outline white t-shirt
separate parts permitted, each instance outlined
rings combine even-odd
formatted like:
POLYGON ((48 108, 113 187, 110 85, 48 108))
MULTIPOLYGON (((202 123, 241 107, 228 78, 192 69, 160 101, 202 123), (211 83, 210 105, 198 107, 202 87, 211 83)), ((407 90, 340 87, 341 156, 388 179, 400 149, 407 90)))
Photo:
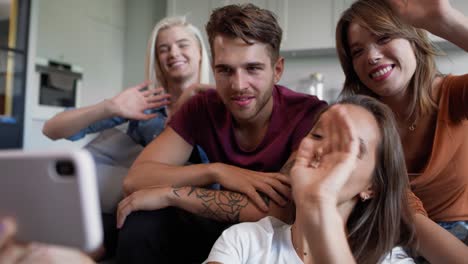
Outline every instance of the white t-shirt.
MULTIPOLYGON (((232 226, 223 232, 214 245, 207 259, 204 263, 211 262, 219 262, 225 264, 233 264, 250 263, 254 264, 267 263, 303 264, 293 247, 291 236, 291 226, 273 217, 269 216, 262 219, 257 222, 243 223, 232 226)), ((396 247, 392 250, 392 254, 387 255, 381 264, 405 264, 416 263, 404 251, 401 247, 396 247)))

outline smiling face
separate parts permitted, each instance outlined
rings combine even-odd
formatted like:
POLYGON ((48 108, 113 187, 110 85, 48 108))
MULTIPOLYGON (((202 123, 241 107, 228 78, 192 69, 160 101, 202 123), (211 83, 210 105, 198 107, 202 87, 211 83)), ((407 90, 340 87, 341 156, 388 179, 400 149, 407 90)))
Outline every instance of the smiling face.
POLYGON ((416 70, 416 58, 411 44, 408 40, 401 38, 393 38, 389 36, 378 36, 374 35, 367 29, 356 23, 351 23, 348 30, 348 42, 352 59, 354 70, 363 84, 381 97, 404 96, 407 91, 407 88, 416 70))
POLYGON ((359 139, 360 143, 357 163, 348 180, 339 194, 338 201, 339 205, 351 202, 353 204, 356 199, 358 199, 361 192, 366 192, 372 195, 372 179, 376 165, 377 149, 379 145, 381 137, 380 129, 375 118, 369 111, 362 107, 350 104, 337 104, 325 111, 320 117, 310 133, 312 139, 315 143, 314 145, 317 149, 323 147, 330 139, 325 131, 330 131, 328 126, 335 125, 333 111, 342 111, 346 113, 352 123, 359 128, 356 135, 359 139))
POLYGON ((217 91, 222 100, 237 122, 247 122, 251 123, 264 121, 270 116, 273 104, 272 91, 274 84, 280 79, 283 69, 283 59, 281 58, 272 64, 270 53, 267 44, 256 42, 252 44, 248 44, 239 38, 233 38, 217 35, 213 42, 213 70, 215 78, 217 91))
POLYGON ((160 67, 161 70, 168 82, 174 82, 183 81, 191 79, 198 81, 199 70, 200 68, 201 54, 199 45, 193 34, 188 31, 186 27, 182 26, 175 26, 161 30, 158 35, 156 43, 156 52, 160 67))

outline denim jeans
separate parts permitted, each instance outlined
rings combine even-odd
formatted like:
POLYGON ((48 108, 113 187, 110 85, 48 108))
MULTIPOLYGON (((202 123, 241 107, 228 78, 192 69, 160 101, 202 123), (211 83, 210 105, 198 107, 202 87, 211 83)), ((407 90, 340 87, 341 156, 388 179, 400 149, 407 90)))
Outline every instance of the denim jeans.
MULTIPOLYGON (((437 222, 437 224, 448 231, 459 239, 463 242, 468 246, 468 221, 454 221, 450 222, 437 222)), ((421 256, 420 256, 414 259, 417 264, 429 264, 429 262, 421 256)))
POLYGON ((451 222, 438 222, 439 225, 451 233, 466 244, 467 246, 468 244, 468 221, 455 221, 451 222))

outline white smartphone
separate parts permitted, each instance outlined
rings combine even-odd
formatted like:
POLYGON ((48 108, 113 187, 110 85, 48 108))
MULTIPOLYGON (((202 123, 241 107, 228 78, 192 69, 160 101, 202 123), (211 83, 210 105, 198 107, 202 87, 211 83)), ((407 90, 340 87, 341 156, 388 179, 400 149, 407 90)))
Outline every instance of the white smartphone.
POLYGON ((7 150, 0 152, 0 217, 9 216, 15 218, 18 228, 17 239, 21 241, 33 241, 75 247, 87 252, 97 249, 102 243, 103 235, 97 185, 95 165, 91 156, 86 150, 36 151, 7 150))

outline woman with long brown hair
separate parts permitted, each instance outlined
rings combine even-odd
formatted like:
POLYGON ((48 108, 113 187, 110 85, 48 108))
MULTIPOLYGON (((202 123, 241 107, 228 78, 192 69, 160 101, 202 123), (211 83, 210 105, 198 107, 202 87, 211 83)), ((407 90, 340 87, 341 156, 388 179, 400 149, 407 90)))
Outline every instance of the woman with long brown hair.
POLYGON ((401 249, 413 243, 413 224, 406 198, 408 183, 402 149, 391 110, 375 99, 365 96, 355 96, 343 100, 324 111, 307 137, 303 139, 297 153, 296 161, 291 171, 291 184, 294 202, 296 207, 295 220, 291 226, 273 217, 267 217, 255 223, 243 223, 227 229, 215 244, 206 263, 350 263, 354 261, 361 263, 413 263, 412 259, 401 249))
POLYGON ((435 56, 439 53, 430 40, 425 29, 456 44, 468 52, 468 18, 451 6, 448 0, 414 0, 410 1, 396 0, 387 1, 375 0, 359 0, 343 13, 336 30, 336 42, 338 55, 346 78, 343 91, 343 95, 366 94, 378 99, 390 107, 396 116, 399 135, 402 141, 411 189, 421 202, 415 200, 412 204, 415 212, 415 224, 420 243, 419 252, 431 262, 448 262, 453 263, 466 261, 468 248, 454 239, 432 221, 449 230, 462 241, 468 241, 468 162, 468 75, 455 76, 441 74, 436 67, 435 56))

